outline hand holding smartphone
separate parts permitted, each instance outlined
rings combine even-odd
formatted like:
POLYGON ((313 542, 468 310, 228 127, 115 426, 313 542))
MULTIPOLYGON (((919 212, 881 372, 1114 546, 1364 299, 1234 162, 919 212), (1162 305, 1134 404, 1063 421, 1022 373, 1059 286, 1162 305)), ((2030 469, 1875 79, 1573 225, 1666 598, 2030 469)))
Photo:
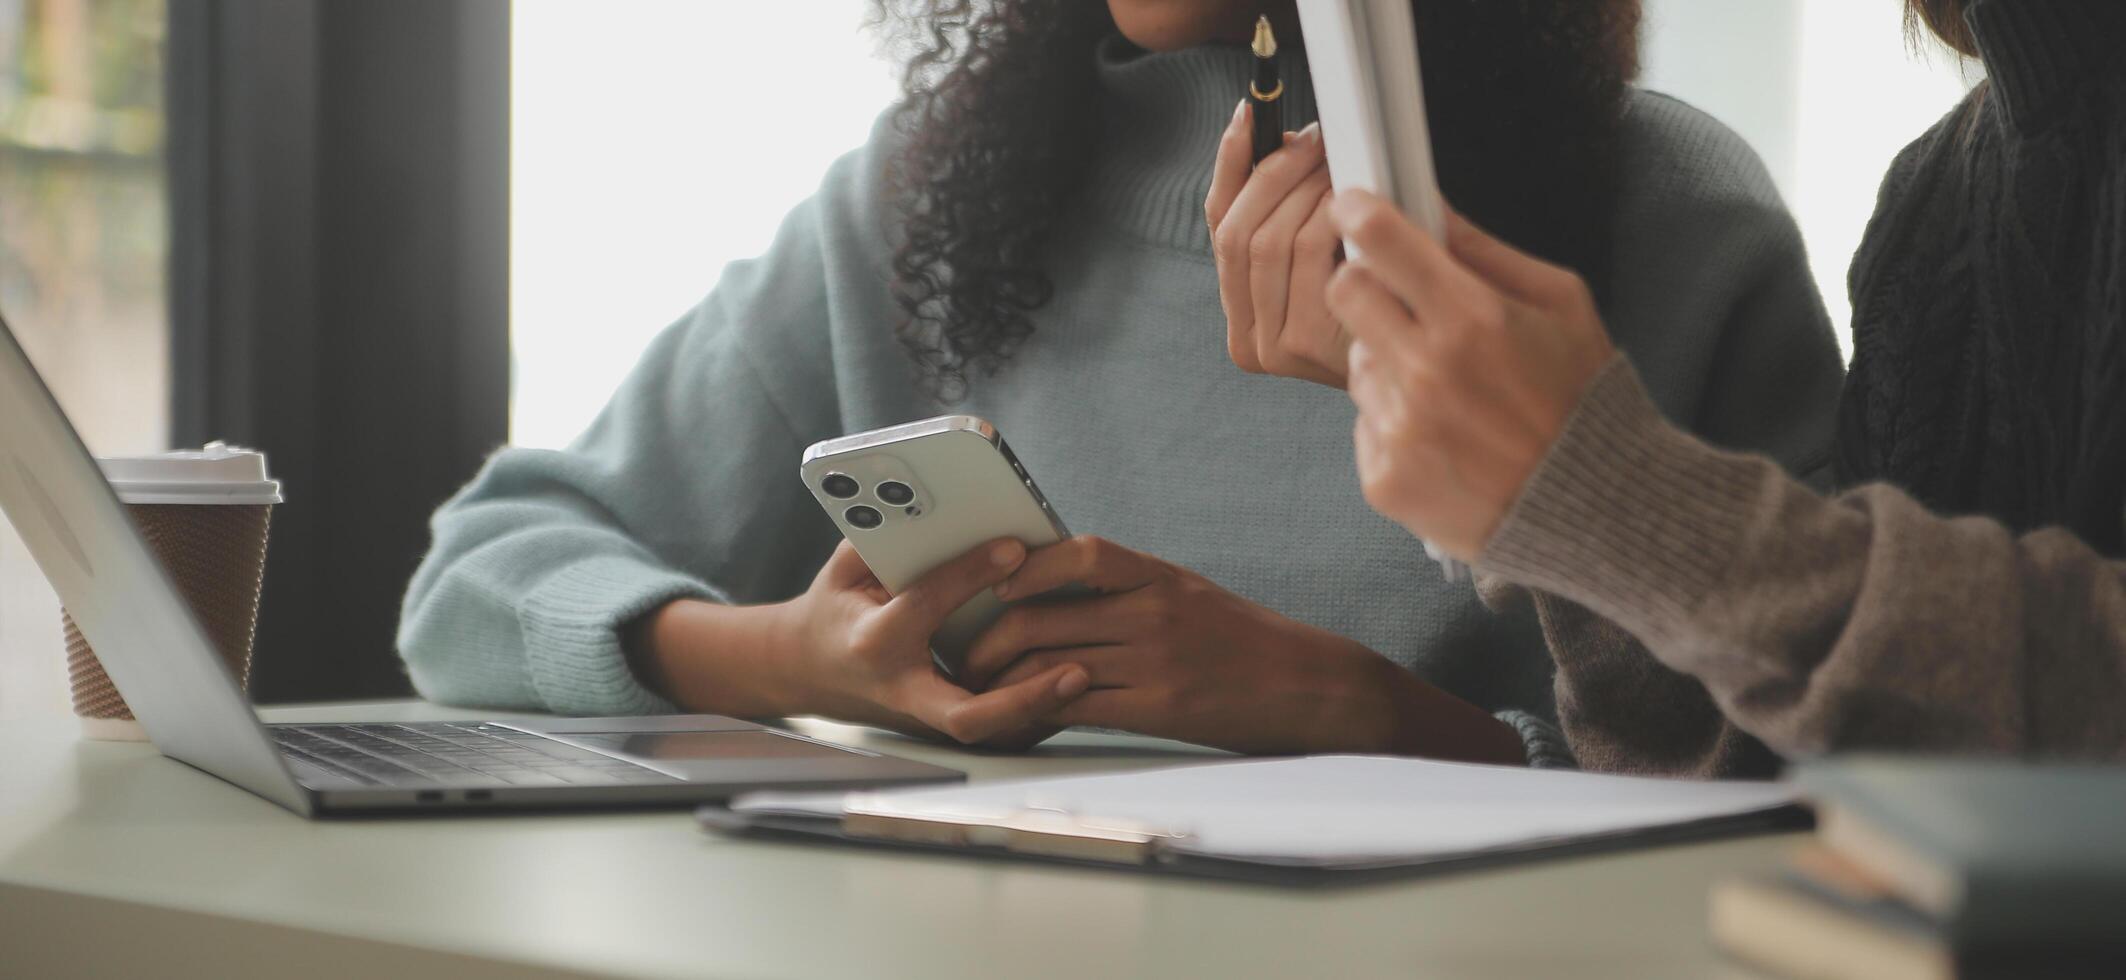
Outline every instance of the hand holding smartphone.
MULTIPOLYGON (((1032 550, 1062 541, 1070 534, 994 426, 973 416, 953 415, 860 433, 815 444, 805 452, 800 470, 807 487, 888 592, 898 594, 928 572, 985 543, 1002 537, 1016 538, 1032 550)), ((948 674, 956 673, 969 647, 1008 607, 985 591, 950 615, 932 640, 933 657, 948 674)))

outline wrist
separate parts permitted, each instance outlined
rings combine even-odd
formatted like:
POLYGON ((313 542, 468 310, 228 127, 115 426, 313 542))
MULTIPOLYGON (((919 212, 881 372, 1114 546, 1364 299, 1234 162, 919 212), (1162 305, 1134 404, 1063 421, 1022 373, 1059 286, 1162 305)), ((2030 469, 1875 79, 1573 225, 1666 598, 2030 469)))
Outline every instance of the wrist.
POLYGON ((807 619, 799 598, 749 608, 755 628, 755 640, 749 655, 750 672, 757 680, 761 698, 773 709, 766 714, 775 718, 808 713, 816 699, 808 695, 802 668, 807 650, 805 631, 807 619))
POLYGON ((782 604, 746 606, 726 605, 694 599, 680 599, 660 608, 637 624, 630 655, 640 680, 685 709, 745 717, 778 717, 788 713, 787 661, 778 645, 784 633, 782 604))
POLYGON ((1410 683, 1416 679, 1384 656, 1356 642, 1337 636, 1338 655, 1325 661, 1335 667, 1323 672, 1321 660, 1299 668, 1326 679, 1332 688, 1316 701, 1317 711, 1300 737, 1308 752, 1359 752, 1373 754, 1427 754, 1407 749, 1406 715, 1422 710, 1411 706, 1410 683))
POLYGON ((1527 759, 1525 744, 1513 727, 1485 710, 1424 681, 1398 665, 1377 656, 1376 681, 1386 715, 1373 726, 1382 753, 1502 765, 1526 765, 1527 759))

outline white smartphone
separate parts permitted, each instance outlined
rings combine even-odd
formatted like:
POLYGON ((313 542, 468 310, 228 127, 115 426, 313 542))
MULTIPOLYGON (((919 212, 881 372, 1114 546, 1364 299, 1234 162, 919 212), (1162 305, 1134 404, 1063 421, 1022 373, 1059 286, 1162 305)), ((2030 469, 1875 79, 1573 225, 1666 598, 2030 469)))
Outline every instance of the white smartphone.
MULTIPOLYGON (((1032 550, 1064 540, 1070 533, 994 426, 979 418, 955 414, 815 443, 803 456, 801 471, 805 484, 886 589, 896 595, 939 566, 988 541, 1012 536, 1032 550)), ((986 590, 951 615, 932 639, 933 656, 949 675, 956 672, 973 641, 1008 608, 986 590)))

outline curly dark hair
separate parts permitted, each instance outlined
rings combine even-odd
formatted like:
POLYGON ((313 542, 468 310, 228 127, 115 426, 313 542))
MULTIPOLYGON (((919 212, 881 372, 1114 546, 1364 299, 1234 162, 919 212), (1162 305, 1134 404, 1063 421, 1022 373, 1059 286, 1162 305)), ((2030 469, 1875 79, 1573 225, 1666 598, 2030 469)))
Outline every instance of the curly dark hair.
MULTIPOLYGON (((970 375, 994 372, 1033 331, 1031 313, 1048 302, 1054 289, 1040 258, 1066 204, 1088 171, 1100 130, 1099 105, 1082 94, 1097 87, 1095 48, 1117 29, 1103 0, 873 0, 872 24, 902 66, 902 97, 891 118, 904 142, 886 177, 897 208, 891 290, 906 320, 897 329, 930 392, 950 401, 964 393, 970 375)), ((1505 239, 1582 272, 1601 294, 1606 279, 1618 125, 1628 82, 1637 75, 1640 0, 1414 0, 1443 190, 1460 210, 1505 239)))

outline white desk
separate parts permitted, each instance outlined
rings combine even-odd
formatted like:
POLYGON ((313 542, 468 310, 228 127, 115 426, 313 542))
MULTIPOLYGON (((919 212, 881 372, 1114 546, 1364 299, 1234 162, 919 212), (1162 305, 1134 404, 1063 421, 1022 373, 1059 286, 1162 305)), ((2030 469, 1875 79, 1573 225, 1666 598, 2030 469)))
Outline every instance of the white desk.
MULTIPOLYGON (((1705 943, 1705 889, 1727 872, 1777 866, 1792 835, 1691 845, 1334 891, 1294 891, 1107 872, 719 839, 699 832, 685 812, 309 822, 137 745, 77 741, 71 729, 0 724, 0 976, 786 977, 1037 978, 1151 977, 1654 978, 1734 975, 1705 943)), ((961 768, 978 778, 1164 765, 1187 751, 1169 742, 1078 735, 1036 757, 985 757, 832 726, 806 727, 813 733, 961 768)), ((271 720, 371 720, 467 717, 425 705, 372 704, 268 711, 271 720)))

